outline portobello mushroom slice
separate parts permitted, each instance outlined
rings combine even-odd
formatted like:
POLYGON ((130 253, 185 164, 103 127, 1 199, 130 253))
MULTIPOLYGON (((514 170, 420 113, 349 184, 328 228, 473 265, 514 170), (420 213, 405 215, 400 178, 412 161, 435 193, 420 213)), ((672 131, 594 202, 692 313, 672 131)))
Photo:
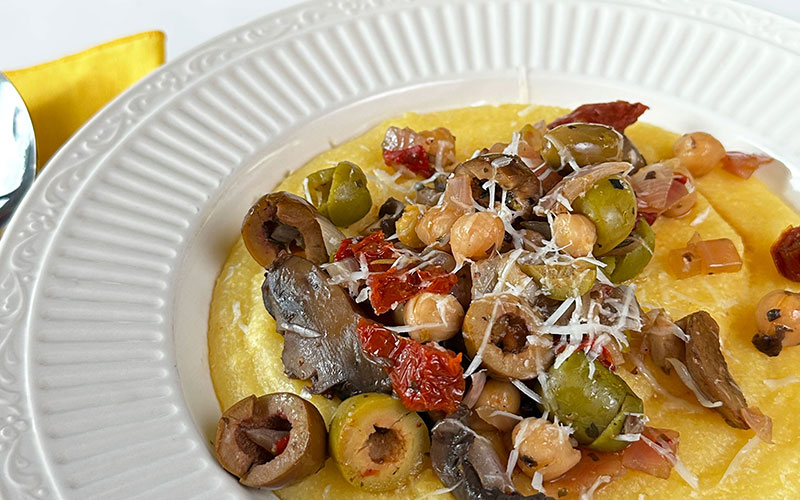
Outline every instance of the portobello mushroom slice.
MULTIPOLYGON (((455 169, 455 175, 466 174, 472 177, 473 198, 484 206, 488 206, 490 195, 483 186, 484 182, 490 179, 494 179, 499 187, 507 192, 506 204, 513 210, 518 211, 521 218, 528 218, 532 213, 533 208, 543 194, 540 179, 524 164, 519 157, 513 155, 489 153, 480 155, 462 163, 455 169)), ((500 196, 496 195, 494 199, 500 201, 500 196)))
POLYGON ((246 247, 253 258, 263 267, 269 267, 278 255, 286 252, 293 253, 302 251, 304 256, 313 263, 320 264, 328 261, 329 255, 337 249, 344 237, 335 225, 317 212, 316 208, 305 200, 293 194, 281 191, 263 196, 250 208, 243 222, 242 235, 246 247))
POLYGON ((685 347, 685 360, 688 371, 698 388, 709 400, 722 402, 722 405, 715 408, 723 417, 728 424, 734 428, 747 429, 753 428, 762 440, 771 442, 772 420, 760 413, 757 408, 749 408, 746 400, 740 388, 731 375, 720 349, 719 326, 710 314, 704 311, 698 311, 681 319, 676 323, 689 337, 685 347))
POLYGON ((663 309, 654 309, 647 312, 643 317, 645 324, 642 331, 644 335, 644 342, 654 363, 666 374, 670 374, 673 368, 672 364, 668 360, 672 358, 683 361, 685 357, 685 342, 679 336, 684 337, 685 335, 663 309))
POLYGON ((297 395, 289 393, 275 393, 258 397, 251 395, 236 403, 223 414, 218 423, 215 442, 215 449, 218 460, 225 469, 240 478, 240 482, 247 486, 274 489, 290 485, 316 472, 323 467, 327 456, 327 433, 324 420, 315 406, 297 395))
POLYGON ((439 478, 446 487, 454 488, 450 493, 458 500, 553 500, 541 492, 533 496, 525 496, 515 491, 512 483, 500 461, 491 441, 477 433, 466 425, 470 412, 467 407, 461 406, 458 411, 437 423, 432 430, 431 459, 434 470, 439 478))
POLYGON ((262 294, 265 307, 275 320, 277 331, 285 337, 282 358, 285 371, 289 377, 312 381, 311 393, 327 394, 333 391, 342 398, 364 392, 391 392, 391 385, 388 377, 382 367, 371 361, 364 355, 356 331, 358 320, 362 318, 348 293, 340 286, 329 284, 326 274, 317 266, 303 258, 284 254, 274 261, 262 286, 262 294))

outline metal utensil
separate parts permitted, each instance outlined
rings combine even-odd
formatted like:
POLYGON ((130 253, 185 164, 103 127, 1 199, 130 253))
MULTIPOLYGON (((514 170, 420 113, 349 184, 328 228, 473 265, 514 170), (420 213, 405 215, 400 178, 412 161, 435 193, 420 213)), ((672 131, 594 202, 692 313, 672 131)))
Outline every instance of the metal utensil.
POLYGON ((35 138, 31 118, 26 106, 17 90, 5 76, 0 72, 0 232, 4 228, 34 180, 36 169, 36 155, 35 138))

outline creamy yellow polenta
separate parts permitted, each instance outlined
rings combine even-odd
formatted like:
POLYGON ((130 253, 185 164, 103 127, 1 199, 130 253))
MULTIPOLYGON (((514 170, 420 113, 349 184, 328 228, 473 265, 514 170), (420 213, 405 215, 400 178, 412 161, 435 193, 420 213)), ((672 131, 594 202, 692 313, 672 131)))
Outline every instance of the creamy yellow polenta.
MULTIPOLYGON (((675 318, 702 308, 710 312, 720 324, 723 349, 731 371, 750 403, 773 418, 775 445, 760 443, 740 457, 740 465, 722 481, 722 477, 732 460, 754 433, 729 428, 716 412, 657 394, 641 375, 620 373, 643 400, 652 425, 680 431, 679 455, 687 468, 699 476, 700 488, 693 491, 674 471, 667 481, 632 471, 597 492, 595 499, 640 499, 695 498, 699 499, 800 498, 800 427, 794 421, 800 410, 800 383, 791 383, 772 389, 764 381, 800 374, 800 348, 788 348, 777 358, 767 358, 749 343, 755 329, 754 309, 759 299, 771 289, 784 288, 797 291, 797 286, 777 274, 769 256, 769 246, 787 224, 800 225, 800 217, 756 179, 742 180, 719 169, 698 180, 699 198, 693 210, 682 219, 660 218, 654 226, 657 236, 655 258, 636 280, 640 302, 646 307, 663 307, 675 318), (676 280, 667 273, 666 258, 669 249, 683 247, 696 230, 705 238, 730 238, 746 261, 741 272, 676 280)), ((239 239, 232 250, 217 279, 212 299, 208 337, 210 369, 217 397, 223 410, 247 395, 284 391, 300 392, 305 384, 285 377, 281 360, 282 340, 261 301, 263 270, 252 260, 239 239)), ((373 175, 385 178, 380 146, 386 127, 393 125, 421 130, 442 126, 450 129, 456 137, 456 153, 459 161, 469 157, 478 148, 508 140, 522 125, 563 115, 567 109, 506 105, 476 107, 425 114, 410 114, 384 122, 363 135, 317 156, 275 188, 302 194, 302 179, 309 173, 329 166, 332 161, 351 160, 373 175)), ((298 484, 277 492, 282 499, 330 498, 365 499, 415 499, 442 487, 429 465, 404 489, 382 494, 367 493, 346 483, 330 459, 323 470, 298 484)), ((672 144, 678 135, 639 122, 626 131, 649 162, 672 156, 672 144)), ((328 423, 339 401, 315 396, 311 398, 328 423)), ((377 207, 390 193, 373 180, 369 182, 377 207)), ((452 498, 448 493, 428 498, 452 498)))

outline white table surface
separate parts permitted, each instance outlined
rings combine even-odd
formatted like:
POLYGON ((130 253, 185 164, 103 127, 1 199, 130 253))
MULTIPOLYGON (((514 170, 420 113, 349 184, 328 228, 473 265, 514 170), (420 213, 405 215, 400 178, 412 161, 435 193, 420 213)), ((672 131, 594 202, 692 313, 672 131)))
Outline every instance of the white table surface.
MULTIPOLYGON (((282 8, 301 3, 297 0, 36 0, 0 0, 0 70, 9 70, 45 62, 121 36, 148 30, 161 30, 167 34, 167 56, 168 60, 215 36, 258 17, 282 8)), ((729 0, 752 5, 800 22, 800 0, 729 0)))

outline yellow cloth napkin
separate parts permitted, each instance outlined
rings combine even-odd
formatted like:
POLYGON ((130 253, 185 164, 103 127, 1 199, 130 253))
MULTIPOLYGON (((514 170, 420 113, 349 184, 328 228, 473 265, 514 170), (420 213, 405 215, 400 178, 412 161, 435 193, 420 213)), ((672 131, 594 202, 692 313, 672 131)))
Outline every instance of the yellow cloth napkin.
POLYGON ((5 73, 21 94, 31 114, 37 145, 37 164, 40 169, 52 155, 73 133, 110 100, 164 62, 164 33, 157 31, 152 31, 121 38, 44 64, 5 73))

